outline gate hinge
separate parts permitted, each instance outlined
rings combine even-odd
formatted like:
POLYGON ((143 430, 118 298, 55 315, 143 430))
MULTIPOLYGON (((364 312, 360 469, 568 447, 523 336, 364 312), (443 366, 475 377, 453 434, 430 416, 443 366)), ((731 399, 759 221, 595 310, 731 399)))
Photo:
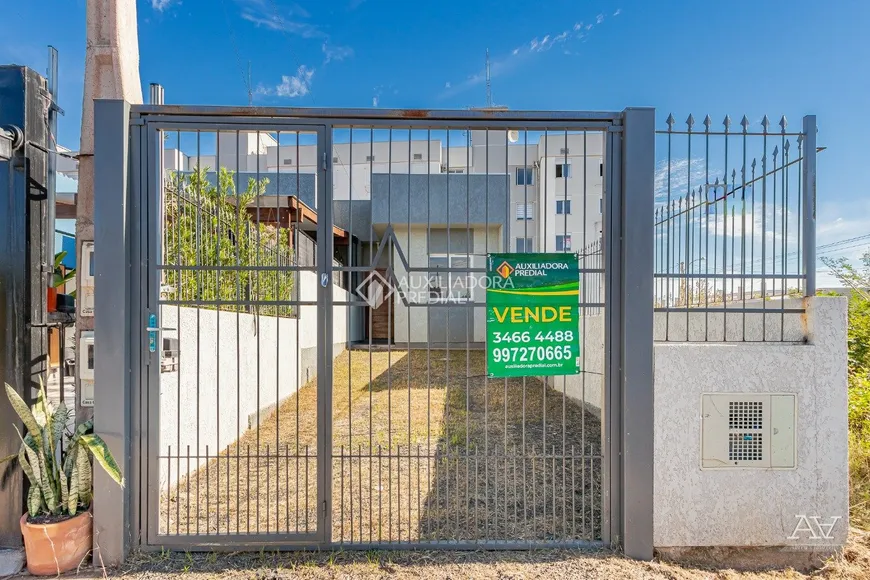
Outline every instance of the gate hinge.
POLYGON ((328 504, 326 500, 324 500, 322 506, 323 516, 324 518, 328 517, 328 504))
POLYGON ((327 153, 325 152, 323 152, 322 166, 324 171, 328 170, 327 169, 327 153))

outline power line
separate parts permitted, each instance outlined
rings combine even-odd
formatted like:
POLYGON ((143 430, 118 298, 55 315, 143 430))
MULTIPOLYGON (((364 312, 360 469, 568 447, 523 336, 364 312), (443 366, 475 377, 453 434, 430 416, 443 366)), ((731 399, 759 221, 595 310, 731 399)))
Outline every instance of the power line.
POLYGON ((221 2, 230 39, 236 58, 238 69, 245 87, 248 98, 249 106, 252 106, 252 89, 250 81, 250 64, 249 62, 248 73, 246 76, 243 63, 236 39, 235 33, 229 17, 226 5, 225 0, 221 0, 221 2))

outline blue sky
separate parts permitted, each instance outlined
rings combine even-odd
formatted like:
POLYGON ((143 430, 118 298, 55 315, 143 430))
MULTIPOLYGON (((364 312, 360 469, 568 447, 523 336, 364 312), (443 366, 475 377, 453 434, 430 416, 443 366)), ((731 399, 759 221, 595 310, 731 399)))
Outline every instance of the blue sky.
MULTIPOLYGON (((163 83, 168 103, 225 105, 248 103, 247 68, 250 60, 255 104, 311 106, 460 108, 485 105, 484 52, 489 47, 493 65, 493 99, 513 109, 566 109, 619 110, 627 106, 656 106, 661 126, 670 111, 681 122, 692 111, 699 122, 707 112, 718 124, 727 112, 737 122, 744 113, 755 123, 766 113, 775 121, 784 113, 795 130, 806 113, 818 115, 820 144, 829 147, 819 158, 819 244, 870 233, 870 202, 867 198, 867 104, 870 99, 870 45, 865 38, 870 3, 862 0, 693 2, 626 0, 568 1, 451 0, 417 3, 381 0, 137 0, 141 81, 163 83)), ((60 101, 67 114, 60 122, 59 142, 77 149, 81 104, 85 31, 85 0, 44 0, 24 3, 6 0, 4 36, 0 40, 0 62, 14 62, 45 71, 45 45, 58 46, 61 61, 60 101)))

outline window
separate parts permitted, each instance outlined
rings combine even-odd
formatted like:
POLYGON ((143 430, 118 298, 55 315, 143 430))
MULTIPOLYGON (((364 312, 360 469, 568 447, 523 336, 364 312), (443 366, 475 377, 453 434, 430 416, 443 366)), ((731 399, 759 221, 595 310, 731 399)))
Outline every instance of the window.
POLYGON ((519 202, 516 206, 516 220, 529 220, 533 219, 534 215, 534 204, 521 204, 519 202))
POLYGON ((367 155, 366 157, 366 161, 371 162, 373 162, 375 159, 374 155, 367 155))
POLYGON ((462 174, 466 172, 463 168, 459 168, 457 169, 448 169, 447 173, 450 174, 462 174))
POLYGON ((571 200, 556 200, 556 213, 560 215, 571 214, 571 200))
POLYGON ((422 160, 422 153, 414 153, 413 155, 413 159, 416 160, 422 160))
POLYGON ((532 167, 520 167, 516 169, 516 185, 533 185, 534 183, 533 177, 534 173, 532 167))
POLYGON ((287 158, 283 160, 283 164, 286 165, 292 165, 293 163, 293 162, 292 158, 287 158))
POLYGON ((461 271, 445 272, 441 269, 463 269, 469 267, 469 257, 465 255, 448 255, 441 254, 437 255, 430 255, 429 262, 429 296, 431 302, 465 302, 471 299, 471 287, 472 281, 470 273, 461 271))
POLYGON ((529 253, 534 251, 533 238, 516 238, 515 245, 515 251, 518 253, 529 253))
POLYGON ((555 168, 556 170, 556 178, 571 178, 571 163, 562 163, 560 164, 556 164, 555 168))
POLYGON ((566 155, 569 154, 569 149, 567 148, 561 148, 560 150, 560 154, 562 155, 566 155))
POLYGON ((571 251, 571 235, 556 235, 556 251, 571 251))

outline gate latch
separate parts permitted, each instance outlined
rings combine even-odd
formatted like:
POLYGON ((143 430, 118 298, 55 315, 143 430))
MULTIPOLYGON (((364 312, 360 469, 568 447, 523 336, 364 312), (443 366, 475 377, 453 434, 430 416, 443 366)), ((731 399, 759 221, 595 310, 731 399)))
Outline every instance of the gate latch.
POLYGON ((158 322, 157 315, 153 313, 149 314, 148 325, 145 330, 148 332, 148 338, 149 352, 154 353, 157 349, 157 333, 161 331, 171 331, 177 329, 171 328, 164 328, 158 327, 158 322))
POLYGON ((322 273, 321 276, 321 286, 325 289, 328 285, 329 279, 329 275, 326 273, 322 273))

